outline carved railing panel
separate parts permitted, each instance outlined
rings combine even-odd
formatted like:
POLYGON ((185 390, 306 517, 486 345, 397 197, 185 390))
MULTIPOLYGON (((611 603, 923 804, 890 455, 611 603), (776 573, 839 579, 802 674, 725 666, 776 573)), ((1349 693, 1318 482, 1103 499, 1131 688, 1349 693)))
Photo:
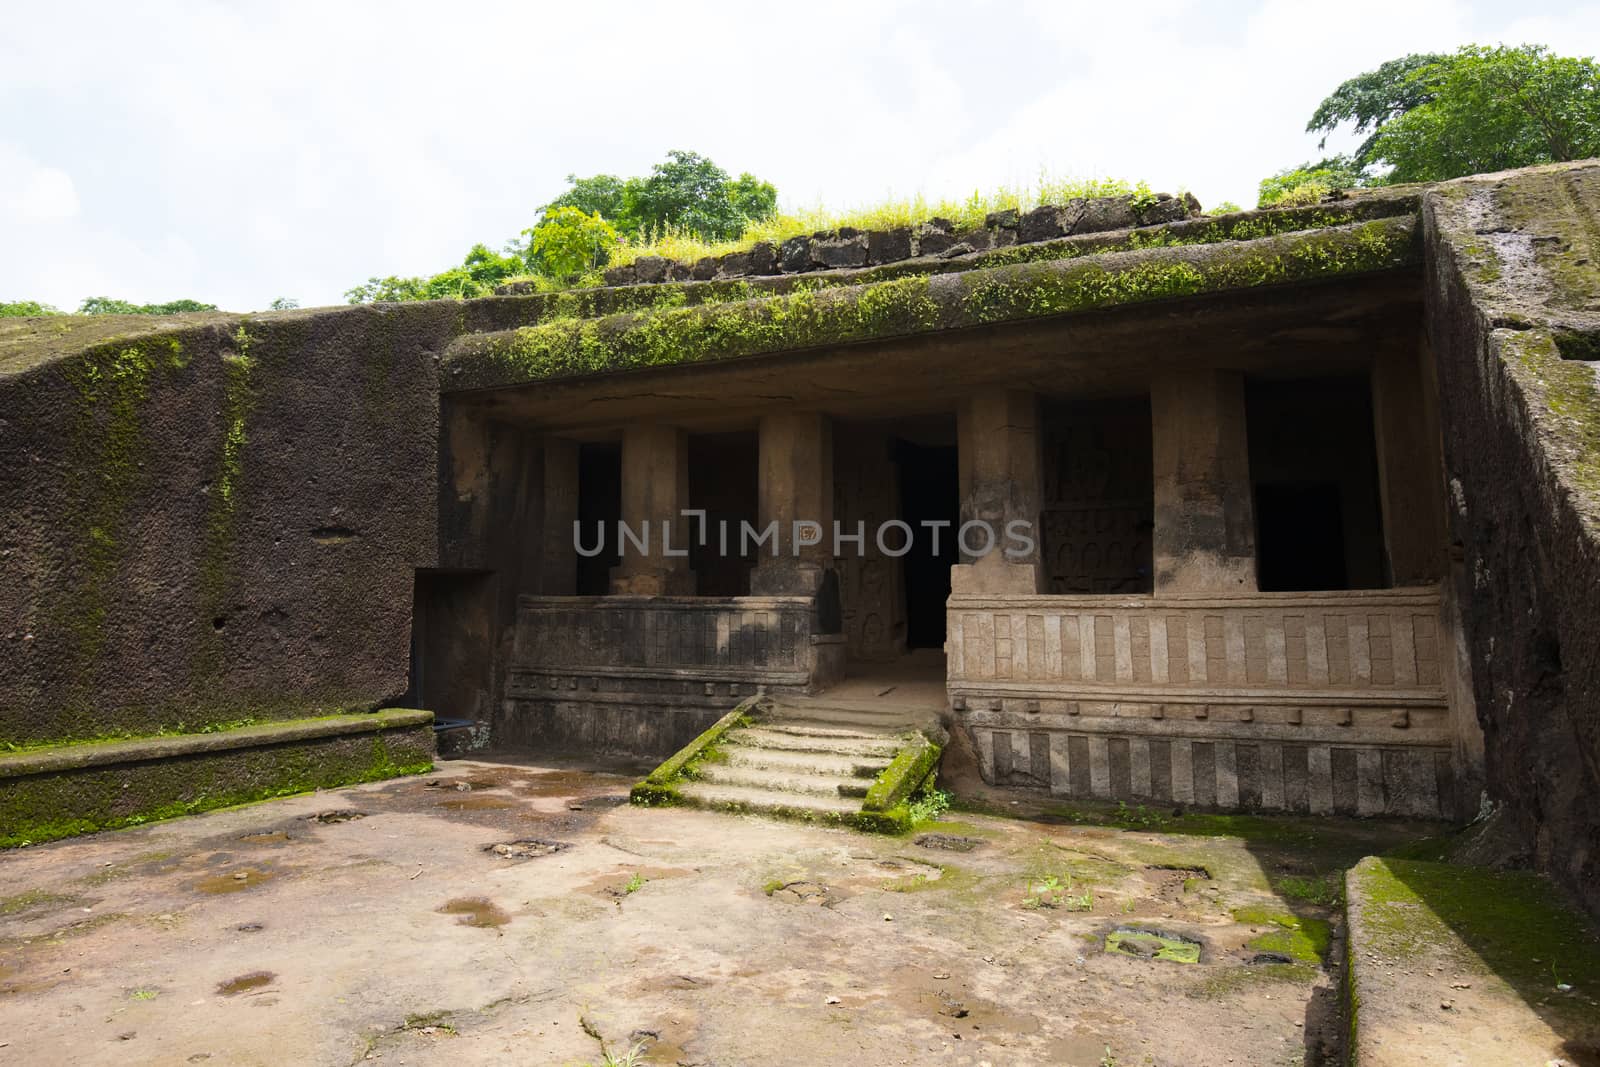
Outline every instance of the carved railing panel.
POLYGON ((520 598, 512 664, 513 675, 555 675, 666 681, 683 680, 743 681, 781 685, 805 685, 809 677, 814 604, 808 597, 524 597, 520 598))
POLYGON ((957 597, 949 602, 948 685, 953 706, 972 734, 986 778, 1004 784, 1032 785, 1070 796, 1147 800, 1232 809, 1420 815, 1446 814, 1452 802, 1450 720, 1443 680, 1439 593, 1432 588, 1307 594, 1249 594, 1232 597, 957 597))

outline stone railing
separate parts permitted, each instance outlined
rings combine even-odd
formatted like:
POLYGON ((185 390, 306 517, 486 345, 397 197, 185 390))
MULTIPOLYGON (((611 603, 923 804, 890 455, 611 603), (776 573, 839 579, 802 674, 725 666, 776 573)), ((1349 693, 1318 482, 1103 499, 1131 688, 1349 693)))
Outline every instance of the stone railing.
POLYGON ((1060 205, 1042 205, 1024 213, 1014 210, 991 212, 982 226, 960 231, 949 219, 933 218, 913 226, 871 231, 846 227, 790 238, 778 245, 761 241, 748 249, 687 263, 649 255, 604 272, 607 286, 804 273, 810 271, 871 266, 926 256, 954 256, 1079 234, 1111 231, 1177 221, 1200 213, 1200 206, 1190 194, 1176 197, 1163 193, 1144 198, 1129 195, 1070 200, 1060 205))
POLYGON ((790 685, 805 685, 809 681, 814 600, 806 597, 525 597, 520 598, 512 667, 514 673, 595 682, 601 678, 790 685))
POLYGON ((816 635, 816 602, 810 597, 524 597, 519 598, 516 630, 497 737, 516 743, 561 745, 646 754, 669 754, 738 702, 760 689, 803 691, 834 673, 843 652, 842 638, 816 635))
POLYGON ((1450 717, 1443 682, 1439 594, 1431 588, 1306 594, 1252 594, 1228 597, 1078 596, 954 597, 949 603, 948 685, 952 706, 973 735, 986 776, 999 783, 1034 785, 1069 795, 1195 803, 1205 807, 1347 812, 1353 814, 1439 815, 1451 808, 1450 717))

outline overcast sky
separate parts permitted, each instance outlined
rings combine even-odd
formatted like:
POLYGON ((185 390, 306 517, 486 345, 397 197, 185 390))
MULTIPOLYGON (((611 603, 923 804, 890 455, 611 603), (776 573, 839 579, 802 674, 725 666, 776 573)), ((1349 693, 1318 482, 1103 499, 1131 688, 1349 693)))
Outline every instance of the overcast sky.
POLYGON ((90 294, 153 302, 188 296, 240 311, 264 308, 276 296, 327 305, 370 275, 433 273, 457 262, 474 241, 498 247, 532 222, 536 206, 559 193, 568 172, 642 174, 671 147, 702 151, 732 173, 747 170, 777 184, 783 203, 846 206, 894 195, 958 196, 1039 173, 1118 176, 1252 206, 1260 177, 1319 154, 1303 125, 1316 104, 1343 79, 1410 51, 1450 50, 1463 43, 1547 43, 1563 54, 1600 55, 1600 3, 1547 0, 1313 0, 957 3, 809 0, 805 3, 426 3, 51 3, 11 8, 0 54, 0 300, 39 299, 69 310, 90 294))

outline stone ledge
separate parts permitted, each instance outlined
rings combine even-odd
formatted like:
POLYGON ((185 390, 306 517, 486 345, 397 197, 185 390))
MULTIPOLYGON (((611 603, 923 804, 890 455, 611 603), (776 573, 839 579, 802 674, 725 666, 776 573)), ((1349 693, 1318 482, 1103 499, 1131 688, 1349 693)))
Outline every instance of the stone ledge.
POLYGON ((409 709, 388 709, 376 712, 270 723, 217 732, 149 737, 106 742, 77 743, 0 756, 0 780, 91 767, 142 762, 268 745, 426 725, 431 727, 435 715, 429 711, 409 709))
POLYGON ((1471 1067, 1507 1064, 1577 1065, 1590 1062, 1600 1043, 1600 933, 1568 906, 1551 885, 1532 872, 1492 870, 1413 860, 1367 857, 1346 873, 1347 953, 1346 993, 1350 1020, 1350 1063, 1368 1067, 1447 1063, 1471 1067))
POLYGON ((435 753, 431 711, 395 710, 377 713, 249 727, 225 732, 76 745, 13 755, 0 760, 0 848, 40 843, 88 832, 125 827, 280 796, 430 771, 435 753))
POLYGON ((1314 282, 1417 267, 1422 263, 1415 218, 1398 217, 1237 242, 1153 247, 1073 259, 1018 263, 949 275, 924 276, 711 305, 683 306, 571 320, 465 337, 450 345, 440 366, 441 390, 450 393, 667 366, 781 354, 1030 320, 1243 289, 1314 282))

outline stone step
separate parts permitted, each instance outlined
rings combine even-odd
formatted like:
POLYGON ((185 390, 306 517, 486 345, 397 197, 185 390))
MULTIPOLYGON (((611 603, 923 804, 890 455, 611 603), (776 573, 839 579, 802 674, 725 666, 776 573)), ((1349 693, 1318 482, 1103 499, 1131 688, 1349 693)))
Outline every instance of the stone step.
POLYGON ((892 709, 888 711, 873 712, 856 709, 806 707, 802 708, 776 708, 768 720, 775 723, 794 723, 844 727, 876 731, 886 734, 893 734, 908 729, 915 729, 929 722, 928 718, 916 712, 904 709, 892 709))
POLYGON ((728 734, 728 743, 750 748, 851 756, 859 758, 892 758, 902 744, 898 739, 885 738, 878 735, 856 736, 840 736, 835 730, 818 734, 789 726, 781 727, 761 725, 728 734))
POLYGON ((840 778, 875 778, 890 761, 890 756, 861 756, 851 753, 810 752, 761 747, 747 747, 741 744, 738 738, 730 738, 721 749, 726 756, 728 765, 840 778))
POLYGON ((901 743, 899 739, 904 730, 890 730, 873 727, 863 728, 846 726, 835 723, 821 723, 806 721, 774 719, 770 718, 761 722, 760 729, 772 733, 779 733, 798 738, 829 739, 870 743, 884 743, 893 744, 897 750, 901 743))
POLYGON ((687 782, 677 788, 680 799, 696 806, 718 809, 729 809, 774 815, 805 818, 849 816, 860 812, 860 801, 856 799, 802 794, 773 793, 763 789, 703 782, 687 782))
POLYGON ((864 797, 872 779, 817 775, 795 770, 776 770, 734 765, 730 763, 712 763, 699 766, 697 772, 699 782, 710 784, 757 789, 767 793, 802 794, 831 798, 850 797, 864 797))
POLYGON ((861 712, 871 714, 898 714, 918 718, 937 718, 944 709, 943 705, 931 703, 927 704, 903 702, 886 699, 865 698, 861 699, 836 698, 824 695, 814 697, 787 695, 774 698, 773 707, 781 711, 805 712, 814 711, 834 711, 861 712))

